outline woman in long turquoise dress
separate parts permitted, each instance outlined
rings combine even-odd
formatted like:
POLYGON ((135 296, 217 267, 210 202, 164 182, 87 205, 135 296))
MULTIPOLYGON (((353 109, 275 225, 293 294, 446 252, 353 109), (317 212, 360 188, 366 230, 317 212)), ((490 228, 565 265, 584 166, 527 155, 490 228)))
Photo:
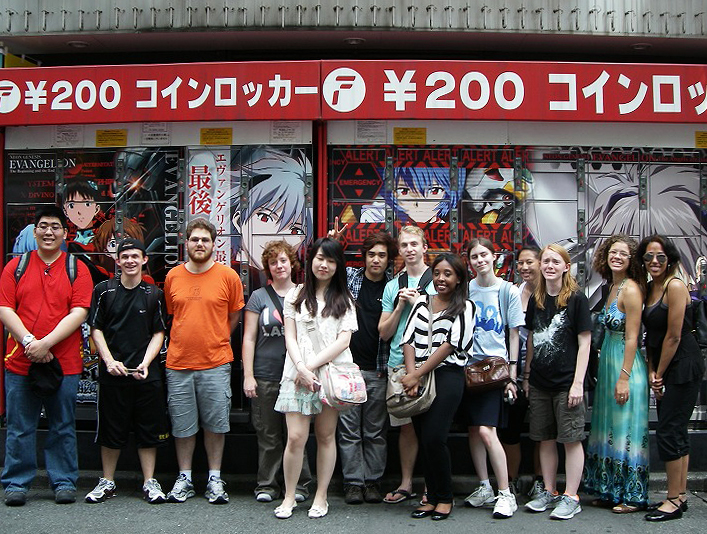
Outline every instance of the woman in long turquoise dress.
POLYGON ((641 314, 645 290, 636 253, 637 243, 627 236, 619 234, 610 237, 598 248, 593 261, 593 267, 611 286, 602 314, 606 332, 600 353, 597 383, 593 401, 591 428, 587 449, 584 474, 584 485, 587 492, 599 498, 593 504, 611 506, 614 513, 628 513, 645 509, 648 497, 649 460, 648 413, 649 399, 647 364, 638 349, 641 314))

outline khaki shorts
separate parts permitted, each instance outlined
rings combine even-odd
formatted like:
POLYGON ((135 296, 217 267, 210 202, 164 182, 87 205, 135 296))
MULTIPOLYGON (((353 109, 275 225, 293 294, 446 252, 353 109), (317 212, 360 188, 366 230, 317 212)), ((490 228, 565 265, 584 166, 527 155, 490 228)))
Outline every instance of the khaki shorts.
POLYGON ((585 438, 584 428, 585 422, 585 406, 584 401, 573 408, 568 408, 568 391, 552 392, 536 388, 531 385, 529 393, 529 423, 530 429, 529 436, 532 441, 542 441, 555 440, 559 443, 571 443, 581 441, 585 438))

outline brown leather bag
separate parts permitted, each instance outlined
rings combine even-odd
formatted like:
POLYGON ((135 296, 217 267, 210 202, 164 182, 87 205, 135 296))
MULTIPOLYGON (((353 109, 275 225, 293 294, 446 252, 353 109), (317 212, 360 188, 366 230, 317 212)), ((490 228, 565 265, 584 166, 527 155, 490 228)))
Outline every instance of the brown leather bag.
POLYGON ((511 381, 508 363, 503 357, 492 356, 480 361, 475 362, 465 366, 465 375, 466 389, 474 393, 478 393, 503 387, 511 381))

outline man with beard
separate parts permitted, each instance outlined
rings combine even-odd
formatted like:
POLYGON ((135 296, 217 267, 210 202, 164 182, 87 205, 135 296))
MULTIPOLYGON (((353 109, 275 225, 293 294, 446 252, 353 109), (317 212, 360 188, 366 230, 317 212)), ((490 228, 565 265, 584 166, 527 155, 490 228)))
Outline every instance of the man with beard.
POLYGON ((216 228, 205 219, 197 218, 190 222, 186 230, 188 259, 186 263, 171 270, 166 277, 165 292, 167 311, 173 316, 170 343, 167 355, 166 370, 169 395, 168 402, 177 457, 180 471, 174 486, 167 496, 168 501, 180 503, 195 495, 192 479, 192 461, 199 425, 203 428, 209 473, 205 496, 211 504, 226 504, 228 498, 220 472, 226 433, 230 430, 231 384, 231 365, 233 354, 230 344, 230 336, 237 323, 244 304, 242 283, 234 270, 214 261, 213 257, 216 228))

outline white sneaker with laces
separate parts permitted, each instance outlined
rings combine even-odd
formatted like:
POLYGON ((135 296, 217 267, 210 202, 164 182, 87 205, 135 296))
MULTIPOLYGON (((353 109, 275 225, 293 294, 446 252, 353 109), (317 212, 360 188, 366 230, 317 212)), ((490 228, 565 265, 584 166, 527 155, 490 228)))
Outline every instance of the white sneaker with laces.
POLYGON ((148 503, 153 504, 158 504, 166 502, 167 498, 158 482, 155 478, 149 478, 144 484, 142 489, 144 498, 148 503))
POLYGON ((492 489, 486 486, 481 485, 473 491, 470 495, 465 498, 465 502, 468 506, 475 507, 481 507, 485 505, 493 503, 495 499, 494 493, 492 489))
POLYGON ((212 475, 208 481, 205 496, 208 500, 210 504, 225 504, 229 502, 229 497, 224 488, 226 483, 219 477, 212 475))
POLYGON ((517 509, 518 508, 515 496, 512 494, 506 494, 499 492, 493 511, 493 517, 499 519, 510 518, 517 509))
POLYGON ((96 487, 89 493, 85 497, 85 502, 90 503, 101 503, 115 495, 116 491, 116 486, 114 482, 102 477, 101 477, 96 487))
POLYGON ((183 503, 189 498, 193 497, 196 495, 193 484, 183 473, 180 473, 176 480, 172 490, 167 495, 168 502, 173 503, 183 503))

